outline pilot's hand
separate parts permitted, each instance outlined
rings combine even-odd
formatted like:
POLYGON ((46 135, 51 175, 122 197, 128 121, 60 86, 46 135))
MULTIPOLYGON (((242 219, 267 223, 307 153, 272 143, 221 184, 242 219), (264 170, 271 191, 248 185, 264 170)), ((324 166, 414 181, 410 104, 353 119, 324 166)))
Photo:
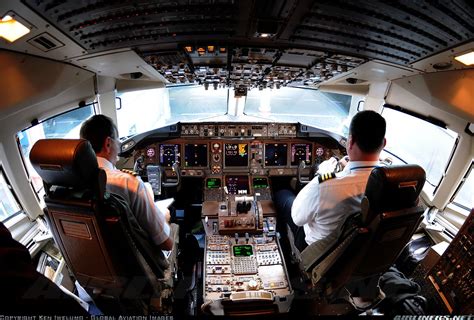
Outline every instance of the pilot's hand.
POLYGON ((330 173, 335 171, 336 166, 338 162, 336 158, 335 157, 331 157, 331 158, 322 162, 319 166, 318 171, 317 173, 319 174, 330 173))
POLYGON ((170 212, 170 211, 171 210, 167 209, 166 210, 164 213, 166 222, 169 224, 170 222, 171 217, 170 212))
POLYGON ((339 162, 340 167, 341 165, 341 169, 344 169, 349 162, 350 161, 349 156, 344 156, 339 162))

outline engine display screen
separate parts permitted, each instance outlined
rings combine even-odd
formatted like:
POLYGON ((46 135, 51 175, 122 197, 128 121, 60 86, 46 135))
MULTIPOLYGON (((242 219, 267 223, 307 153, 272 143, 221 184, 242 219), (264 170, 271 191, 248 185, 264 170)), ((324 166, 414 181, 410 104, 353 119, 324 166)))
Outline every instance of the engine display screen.
POLYGON ((225 177, 225 184, 228 190, 229 195, 230 194, 248 194, 249 192, 249 183, 248 176, 246 175, 234 175, 230 176, 230 175, 225 177))
POLYGON ((244 143, 232 143, 230 144, 225 144, 224 151, 224 163, 225 167, 244 167, 248 166, 248 144, 244 143))
POLYGON ((296 144, 291 144, 291 165, 295 166, 299 165, 301 161, 305 161, 305 164, 310 165, 312 162, 312 146, 311 144, 303 143, 298 143, 296 144))
POLYGON ((220 188, 221 186, 221 179, 219 178, 208 178, 206 181, 206 187, 209 189, 213 189, 220 188))
POLYGON ((176 161, 179 165, 181 156, 180 151, 180 145, 178 144, 161 144, 159 148, 159 153, 160 165, 164 166, 165 167, 171 167, 176 161))
POLYGON ((185 144, 185 160, 184 167, 208 167, 208 144, 185 144))
POLYGON ((253 188, 268 188, 268 182, 267 178, 263 177, 255 177, 257 178, 253 178, 253 188))
POLYGON ((265 166, 286 166, 287 164, 287 157, 288 145, 286 144, 274 143, 276 144, 265 144, 265 166))
POLYGON ((236 245, 234 246, 233 247, 233 255, 236 257, 243 257, 252 256, 253 254, 253 249, 251 245, 236 245))

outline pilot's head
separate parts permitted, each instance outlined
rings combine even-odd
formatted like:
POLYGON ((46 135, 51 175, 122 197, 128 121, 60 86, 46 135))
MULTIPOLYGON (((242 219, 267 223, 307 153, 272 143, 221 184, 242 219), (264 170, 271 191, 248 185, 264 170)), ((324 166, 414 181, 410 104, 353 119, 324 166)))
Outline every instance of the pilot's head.
POLYGON ((385 119, 377 112, 366 110, 358 113, 353 117, 349 129, 349 136, 346 148, 351 161, 375 161, 379 160, 379 155, 386 142, 385 138, 386 124, 385 119))
POLYGON ((81 127, 80 134, 81 138, 89 140, 97 156, 105 158, 115 165, 116 164, 120 146, 120 142, 118 140, 118 131, 111 118, 103 115, 95 115, 83 123, 81 127))

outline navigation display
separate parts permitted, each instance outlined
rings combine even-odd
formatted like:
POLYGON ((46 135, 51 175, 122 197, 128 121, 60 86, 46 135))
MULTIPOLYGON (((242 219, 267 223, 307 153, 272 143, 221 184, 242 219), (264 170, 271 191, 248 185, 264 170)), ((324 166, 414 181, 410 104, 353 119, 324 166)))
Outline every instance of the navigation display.
POLYGON ((276 143, 274 144, 265 144, 265 166, 286 166, 287 164, 287 157, 288 145, 286 144, 282 144, 276 143))
POLYGON ((225 144, 224 151, 224 163, 225 167, 244 167, 248 166, 248 144, 244 143, 233 143, 231 144, 225 144))
POLYGON ((165 167, 171 167, 176 161, 179 165, 181 156, 180 153, 180 145, 178 144, 161 144, 159 148, 159 155, 160 165, 164 166, 165 167))
POLYGON ((185 160, 184 167, 208 167, 208 144, 185 144, 185 160))
POLYGON ((248 194, 249 192, 249 177, 246 175, 233 175, 231 176, 226 176, 225 179, 225 186, 227 187, 229 195, 230 194, 248 194))
POLYGON ((305 161, 305 165, 310 165, 312 162, 312 144, 302 143, 298 143, 300 144, 291 144, 291 166, 295 166, 299 165, 301 161, 305 161))

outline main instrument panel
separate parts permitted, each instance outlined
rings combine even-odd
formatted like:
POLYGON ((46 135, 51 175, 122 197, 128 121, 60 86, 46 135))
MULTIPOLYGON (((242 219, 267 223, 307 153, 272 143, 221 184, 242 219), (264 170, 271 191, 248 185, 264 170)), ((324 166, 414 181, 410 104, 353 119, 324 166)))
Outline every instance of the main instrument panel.
POLYGON ((177 163, 181 169, 182 177, 199 177, 204 179, 204 200, 222 201, 226 194, 234 195, 259 193, 262 199, 271 200, 270 183, 268 178, 279 176, 296 176, 299 164, 303 161, 309 167, 328 159, 333 156, 340 158, 345 154, 344 148, 334 139, 328 136, 306 137, 302 134, 297 124, 257 124, 182 124, 178 133, 175 137, 152 142, 137 149, 134 154, 134 159, 143 158, 142 167, 144 173, 149 165, 164 167, 166 176, 174 175, 172 168, 173 164, 177 163))
POLYGON ((179 163, 182 169, 209 169, 211 174, 218 174, 227 169, 229 170, 253 167, 268 168, 295 168, 303 160, 308 166, 315 162, 321 162, 333 156, 339 157, 343 156, 344 150, 342 146, 332 138, 326 137, 311 138, 313 140, 302 139, 297 136, 297 125, 290 124, 225 125, 191 124, 183 124, 180 131, 179 138, 162 141, 158 143, 152 143, 135 151, 135 157, 144 156, 146 163, 160 164, 165 167, 171 167, 174 162, 179 163))

